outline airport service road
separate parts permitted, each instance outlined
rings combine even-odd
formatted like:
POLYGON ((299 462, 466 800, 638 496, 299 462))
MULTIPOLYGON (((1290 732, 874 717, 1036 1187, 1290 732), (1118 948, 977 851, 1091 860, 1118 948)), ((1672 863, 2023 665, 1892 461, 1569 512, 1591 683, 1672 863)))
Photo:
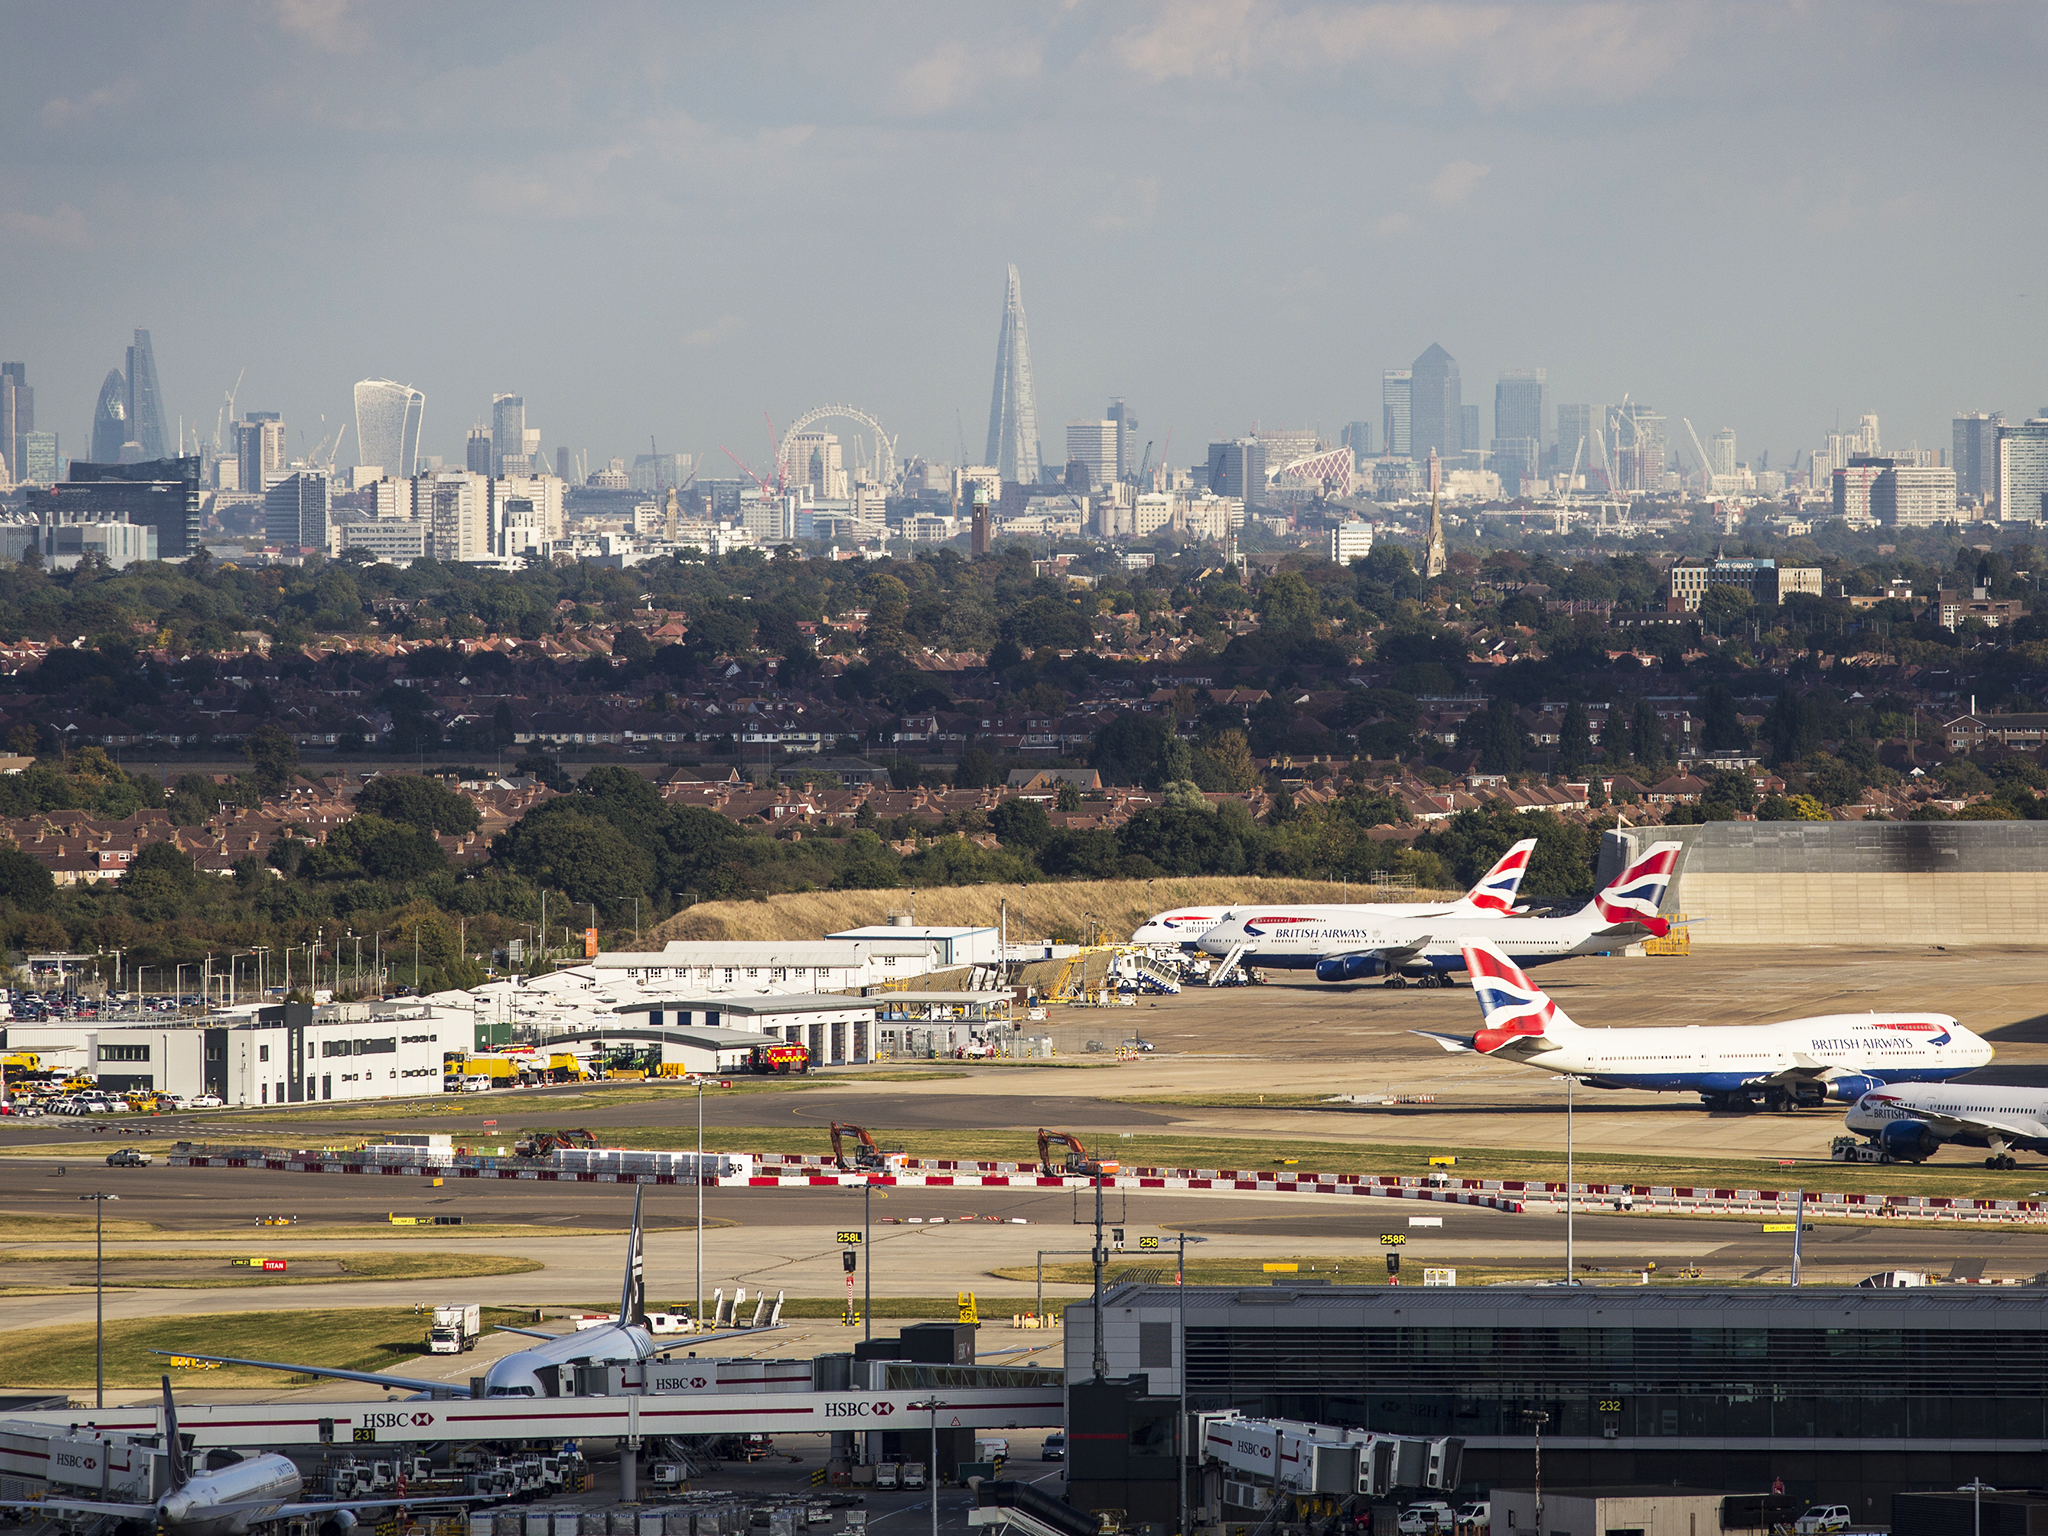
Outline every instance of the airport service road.
MULTIPOLYGON (((707 1125, 765 1127, 764 1151, 778 1126, 815 1130, 838 1118, 877 1129, 1071 1128, 1084 1136, 1129 1131, 1257 1139, 1276 1137, 1448 1146, 1481 1144, 1561 1153, 1566 1133, 1562 1086, 1541 1073, 1442 1051, 1413 1028, 1469 1035, 1480 1022, 1469 988, 1390 990, 1376 983, 1326 987, 1299 973, 1281 973, 1263 988, 1198 989, 1129 1009, 1056 1009, 1046 1026, 1066 1062, 1101 1060, 1084 1046, 1141 1034, 1158 1048, 1135 1062, 1082 1067, 962 1066, 942 1080, 904 1080, 882 1070, 848 1082, 822 1071, 806 1089, 706 1096, 707 1125), (1126 1103, 1131 1097, 1259 1094, 1434 1094, 1435 1104, 1386 1108, 1335 1104, 1293 1109, 1126 1103)), ((1821 1013, 1923 1007, 1949 1012, 1991 1040, 2000 1054, 1986 1080, 2048 1085, 2047 951, 1907 948, 1898 951, 1704 949, 1688 957, 1637 959, 1582 957, 1533 973, 1580 1024, 1756 1023, 1821 1013)), ((697 1096, 685 1088, 662 1100, 604 1105, 602 1088, 497 1092, 453 1115, 395 1106, 389 1118, 338 1121, 314 1106, 262 1124, 218 1114, 164 1118, 146 1147, 180 1135, 283 1143, 429 1129, 479 1143, 520 1125, 647 1126, 694 1127, 697 1096), (586 1106, 554 1112, 548 1106, 567 1098, 586 1106)), ((1841 1128, 1840 1108, 1791 1114, 1707 1115, 1689 1095, 1580 1092, 1577 1139, 1583 1150, 1743 1158, 1822 1157, 1841 1128)), ((115 1137, 109 1126, 59 1119, 0 1125, 0 1149, 115 1137)), ((2028 1191, 2048 1183, 2040 1166, 2018 1176, 2028 1191)))
MULTIPOLYGON (((427 1305, 452 1299, 541 1308, 605 1305, 618 1295, 623 1237, 460 1237, 451 1232, 321 1238, 321 1226, 377 1222, 394 1203, 419 1212, 434 1198, 458 1205, 468 1219, 581 1225, 625 1220, 632 1195, 620 1186, 503 1184, 450 1192, 365 1181, 217 1169, 148 1169, 121 1178, 122 1214, 167 1227, 162 1240, 109 1242, 108 1254, 122 1261, 217 1238, 222 1252, 284 1257, 327 1249, 423 1249, 508 1253, 540 1259, 544 1270, 481 1279, 338 1283, 280 1288, 109 1291, 107 1315, 122 1318, 319 1307, 427 1305), (253 1212, 299 1212, 305 1223, 283 1230, 253 1228, 253 1212)), ((1139 1258, 1138 1239, 1185 1229, 1204 1238, 1202 1258, 1337 1258, 1347 1278, 1383 1278, 1382 1232, 1403 1234, 1404 1273, 1413 1281, 1424 1264, 1563 1266, 1564 1216, 1305 1195, 1253 1196, 1109 1192, 1106 1214, 1127 1233, 1126 1262, 1171 1266, 1171 1250, 1139 1258), (1443 1228, 1410 1227, 1414 1216, 1442 1216, 1443 1228)), ((1026 1296, 1033 1280, 994 1279, 993 1268, 1031 1269, 1039 1250, 1075 1250, 1049 1262, 1077 1262, 1089 1247, 1092 1200, 1084 1191, 1038 1190, 903 1190, 874 1201, 874 1242, 863 1254, 877 1296, 1026 1296)), ((831 1298, 845 1294, 835 1231, 860 1225, 860 1196, 831 1189, 706 1191, 706 1231, 704 1288, 831 1298)), ((1619 1272, 1653 1259, 1667 1273, 1695 1260, 1715 1279, 1774 1278, 1789 1265, 1789 1237, 1762 1233, 1760 1220, 1679 1219, 1584 1210, 1574 1220, 1577 1258, 1619 1272)), ((1807 1233, 1805 1259, 1811 1278, 1853 1280, 1887 1267, 1949 1270, 1962 1259, 1990 1276, 2030 1276, 2048 1267, 2048 1230, 1916 1229, 1841 1224, 1807 1233)), ((695 1293, 694 1192, 662 1186, 649 1190, 649 1300, 661 1307, 695 1293)), ((0 1283, 92 1283, 91 1242, 35 1245, 61 1257, 0 1268, 0 1283)), ((91 1294, 9 1297, 0 1328, 89 1321, 91 1294)), ((30 1172, 8 1193, 11 1210, 75 1215, 79 1185, 30 1172)), ((1048 1283, 1048 1298, 1083 1295, 1086 1287, 1048 1283)))

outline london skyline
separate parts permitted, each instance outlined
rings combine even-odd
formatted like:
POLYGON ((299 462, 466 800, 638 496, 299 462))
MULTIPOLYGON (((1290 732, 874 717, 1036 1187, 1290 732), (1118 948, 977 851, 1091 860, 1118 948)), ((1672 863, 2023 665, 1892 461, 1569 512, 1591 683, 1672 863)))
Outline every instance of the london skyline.
POLYGON ((1943 447, 1956 411, 2030 415, 2048 405, 2044 323, 2029 272, 2045 231, 2038 177, 2020 151, 2037 136, 2048 25, 2030 5, 1274 6, 887 8, 852 19, 783 6, 736 15, 616 6, 572 22, 543 7, 401 9, 331 0, 225 7, 19 6, 12 15, 1 220, 12 279, 4 352, 28 362, 40 426, 84 456, 102 383, 139 327, 154 335, 166 428, 210 437, 223 394, 246 366, 237 408, 275 410, 310 441, 352 417, 356 381, 390 377, 430 397, 420 450, 454 462, 496 393, 520 394, 546 453, 692 452, 726 473, 721 443, 762 468, 769 428, 830 399, 854 401, 889 425, 904 456, 978 459, 1007 265, 1025 284, 1042 443, 1121 394, 1178 463, 1250 428, 1378 422, 1381 375, 1440 343, 1481 402, 1505 369, 1546 368, 1553 401, 1636 399, 1783 462, 1841 421, 1879 414, 1887 442, 1943 447))

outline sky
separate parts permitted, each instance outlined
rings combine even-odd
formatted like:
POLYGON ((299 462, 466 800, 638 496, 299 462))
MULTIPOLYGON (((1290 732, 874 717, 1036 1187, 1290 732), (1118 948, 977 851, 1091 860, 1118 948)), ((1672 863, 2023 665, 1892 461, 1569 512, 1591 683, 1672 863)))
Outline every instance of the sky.
POLYGON ((710 5, 352 0, 9 0, 0 31, 0 357, 26 362, 39 426, 82 457, 100 383, 138 325, 151 331, 168 411, 208 438, 239 372, 238 410, 282 410, 294 455, 350 416, 353 381, 388 375, 426 393, 424 450, 456 461, 496 392, 522 393, 530 426, 600 465, 649 448, 708 456, 707 476, 771 459, 771 427, 826 403, 854 403, 896 434, 899 455, 982 460, 1006 265, 1020 267, 1046 455, 1064 459, 1064 424, 1124 395, 1157 459, 1184 464, 1251 428, 1380 426, 1380 375, 1441 342, 1491 436, 1493 382, 1504 368, 1545 367, 1554 401, 1642 401, 1667 414, 1680 459, 1692 460, 1680 418, 1776 465, 1871 410, 1888 446, 1947 447, 1958 410, 2048 411, 2048 6, 2033 0, 1696 0, 1346 5, 1235 0, 710 5))

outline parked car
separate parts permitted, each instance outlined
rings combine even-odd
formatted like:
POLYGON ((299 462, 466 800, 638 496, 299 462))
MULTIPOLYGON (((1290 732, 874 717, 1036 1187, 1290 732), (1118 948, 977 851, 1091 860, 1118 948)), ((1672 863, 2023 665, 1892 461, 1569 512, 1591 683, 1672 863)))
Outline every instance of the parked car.
POLYGON ((1490 1526, 1490 1500, 1479 1500, 1460 1505, 1456 1513, 1456 1520, 1459 1526, 1490 1526))
POLYGON ((150 1155, 137 1149, 124 1147, 108 1155, 105 1160, 108 1167, 149 1167, 152 1162, 150 1155))
POLYGON ((204 1093, 195 1096, 185 1102, 184 1107, 192 1109, 214 1109, 224 1107, 224 1101, 218 1096, 208 1093, 204 1093))
POLYGON ((1055 1433, 1045 1438, 1041 1448, 1041 1459, 1048 1461, 1064 1461, 1066 1446, 1064 1433, 1055 1433))
POLYGON ((1442 1501, 1422 1501, 1405 1506, 1399 1517, 1398 1528, 1401 1536, 1430 1536, 1437 1531, 1450 1528, 1454 1524, 1455 1516, 1452 1506, 1442 1501))
POLYGON ((1810 1506, 1794 1523, 1795 1536, 1823 1536, 1847 1530, 1851 1523, 1851 1515, 1847 1505, 1810 1506))

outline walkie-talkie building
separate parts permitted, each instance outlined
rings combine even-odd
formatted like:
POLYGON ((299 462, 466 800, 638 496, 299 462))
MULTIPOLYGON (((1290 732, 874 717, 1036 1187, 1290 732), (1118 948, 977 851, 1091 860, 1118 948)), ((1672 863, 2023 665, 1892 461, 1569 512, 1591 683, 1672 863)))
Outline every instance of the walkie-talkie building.
POLYGON ((359 464, 379 466, 387 478, 407 479, 416 473, 424 397, 420 391, 385 378, 360 381, 354 387, 359 464))

